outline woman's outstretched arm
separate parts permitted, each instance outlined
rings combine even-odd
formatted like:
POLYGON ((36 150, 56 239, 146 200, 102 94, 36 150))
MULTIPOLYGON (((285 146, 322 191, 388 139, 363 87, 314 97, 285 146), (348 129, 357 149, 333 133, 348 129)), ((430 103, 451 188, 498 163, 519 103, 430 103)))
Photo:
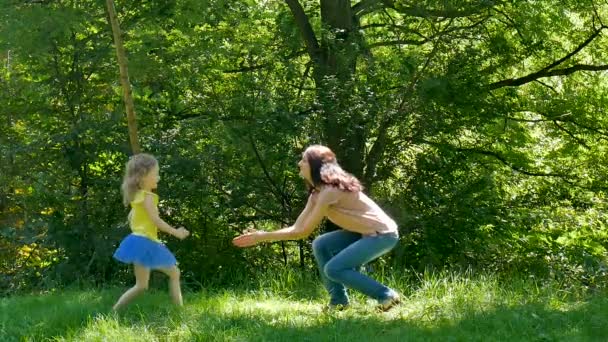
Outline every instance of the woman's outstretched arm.
POLYGON ((266 242, 286 240, 296 240, 305 238, 310 235, 326 215, 327 203, 327 194, 322 191, 316 201, 312 201, 312 196, 309 197, 307 204, 305 208, 298 217, 294 225, 274 231, 269 232, 261 231, 255 231, 241 235, 233 239, 233 243, 239 247, 249 247, 262 242, 266 242))

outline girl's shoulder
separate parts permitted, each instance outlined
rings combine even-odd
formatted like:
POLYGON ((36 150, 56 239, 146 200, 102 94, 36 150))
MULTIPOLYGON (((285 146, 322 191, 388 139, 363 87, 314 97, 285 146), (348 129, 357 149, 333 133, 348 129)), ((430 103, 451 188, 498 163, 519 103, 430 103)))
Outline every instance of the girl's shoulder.
POLYGON ((155 201, 158 201, 158 197, 159 198, 157 194, 149 191, 143 190, 138 190, 133 199, 132 203, 142 203, 147 195, 151 195, 155 201))
POLYGON ((157 197, 159 196, 155 193, 150 191, 144 190, 140 190, 140 192, 142 192, 144 194, 149 194, 155 196, 153 197, 157 197))

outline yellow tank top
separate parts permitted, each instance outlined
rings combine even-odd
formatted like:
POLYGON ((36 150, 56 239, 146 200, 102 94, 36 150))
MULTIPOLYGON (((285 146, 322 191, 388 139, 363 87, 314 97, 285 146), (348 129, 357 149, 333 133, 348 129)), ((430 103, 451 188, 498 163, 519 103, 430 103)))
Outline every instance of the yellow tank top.
POLYGON ((133 234, 149 238, 154 241, 161 242, 158 238, 158 229, 153 222, 146 211, 143 204, 146 194, 149 194, 153 196, 155 206, 157 206, 159 199, 158 195, 153 193, 142 190, 139 190, 131 203, 131 211, 129 215, 129 223, 133 234))

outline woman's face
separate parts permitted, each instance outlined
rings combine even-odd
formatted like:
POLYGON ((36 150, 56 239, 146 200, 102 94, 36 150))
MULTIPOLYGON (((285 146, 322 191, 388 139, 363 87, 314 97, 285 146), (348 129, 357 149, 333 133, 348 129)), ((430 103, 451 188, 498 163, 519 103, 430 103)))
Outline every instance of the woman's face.
POLYGON ((298 163, 299 169, 299 173, 300 177, 301 177, 308 181, 312 184, 310 166, 307 159, 303 153, 301 159, 298 163))

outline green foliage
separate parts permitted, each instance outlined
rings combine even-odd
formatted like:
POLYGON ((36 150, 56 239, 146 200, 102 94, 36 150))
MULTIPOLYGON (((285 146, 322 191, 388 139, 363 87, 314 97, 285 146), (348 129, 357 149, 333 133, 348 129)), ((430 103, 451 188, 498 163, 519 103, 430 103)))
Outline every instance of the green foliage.
MULTIPOLYGON (((186 282, 200 286, 210 282, 229 283, 236 270, 249 274, 286 267, 314 268, 308 241, 278 243, 241 251, 231 246, 230 239, 245 228, 275 229, 293 222, 305 203, 305 190, 297 174, 296 163, 303 148, 310 143, 328 143, 346 169, 361 178, 369 192, 399 223, 402 239, 395 252, 377 263, 403 269, 482 267, 507 275, 519 272, 597 288, 606 283, 607 240, 605 223, 607 104, 605 70, 565 72, 573 67, 594 66, 605 69, 607 5, 589 1, 506 2, 422 1, 413 6, 394 2, 365 2, 352 7, 355 20, 338 11, 320 12, 329 1, 299 1, 316 40, 312 53, 291 9, 285 2, 176 0, 116 2, 127 51, 142 147, 161 160, 160 212, 170 223, 187 227, 194 234, 185 242, 167 238, 167 245, 177 254, 186 282), (353 27, 351 31, 327 23, 345 21, 353 27)), ((0 233, 0 291, 5 294, 20 290, 49 289, 81 281, 100 283, 133 281, 129 270, 110 258, 120 239, 129 233, 118 189, 129 150, 116 62, 103 1, 61 1, 3 2, 0 12, 0 233)))

